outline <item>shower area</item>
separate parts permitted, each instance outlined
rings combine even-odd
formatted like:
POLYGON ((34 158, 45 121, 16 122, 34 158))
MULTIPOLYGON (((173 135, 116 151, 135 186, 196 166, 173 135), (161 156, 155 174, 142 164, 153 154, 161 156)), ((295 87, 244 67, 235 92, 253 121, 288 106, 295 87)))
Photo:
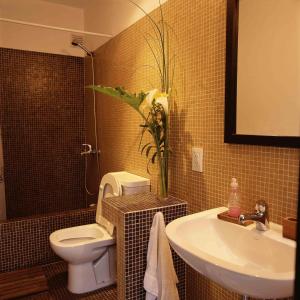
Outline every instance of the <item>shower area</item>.
POLYGON ((0 49, 1 105, 1 124, 4 171, 6 212, 7 219, 61 211, 85 207, 86 203, 84 185, 84 160, 80 158, 81 145, 85 138, 84 119, 84 63, 82 58, 64 56, 11 49, 0 49))
POLYGON ((64 26, 58 27, 51 24, 38 24, 32 20, 26 21, 15 18, 16 9, 26 13, 26 4, 15 1, 0 0, 0 150, 0 221, 65 212, 72 210, 87 208, 94 205, 97 201, 99 180, 100 180, 96 108, 95 92, 84 87, 95 83, 94 57, 86 41, 95 47, 106 41, 111 36, 99 33, 83 31, 83 8, 62 5, 56 1, 28 1, 27 5, 32 3, 41 20, 47 15, 54 15, 61 11, 60 21, 64 26), (12 42, 11 36, 16 37, 12 42))
MULTIPOLYGON (((104 134, 101 130, 102 104, 96 100, 94 92, 86 87, 97 82, 97 70, 103 81, 102 63, 104 58, 97 55, 97 50, 138 20, 144 17, 144 13, 129 1, 75 0, 0 0, 0 224, 12 220, 34 216, 41 217, 48 214, 66 213, 71 210, 85 209, 97 203, 100 174, 113 170, 115 166, 107 166, 104 159, 106 151, 101 154, 99 147, 101 143, 100 138, 104 134)), ((137 0, 136 2, 149 12, 159 5, 159 1, 137 0)), ((112 56, 114 65, 110 63, 115 72, 124 70, 112 56)))

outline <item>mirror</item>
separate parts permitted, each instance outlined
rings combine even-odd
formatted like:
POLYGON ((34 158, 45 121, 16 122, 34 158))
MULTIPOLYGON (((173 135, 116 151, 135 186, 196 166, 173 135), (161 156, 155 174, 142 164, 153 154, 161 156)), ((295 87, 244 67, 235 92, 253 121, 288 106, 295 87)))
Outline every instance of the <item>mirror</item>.
POLYGON ((235 143, 265 145, 289 147, 300 147, 300 133, 300 5, 300 0, 227 0, 227 42, 226 65, 225 122, 225 142, 235 143))

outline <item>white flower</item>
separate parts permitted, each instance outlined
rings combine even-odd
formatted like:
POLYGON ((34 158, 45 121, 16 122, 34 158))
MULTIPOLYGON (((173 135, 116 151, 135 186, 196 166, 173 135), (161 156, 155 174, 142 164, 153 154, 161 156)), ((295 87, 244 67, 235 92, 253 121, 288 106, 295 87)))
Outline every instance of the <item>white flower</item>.
POLYGON ((153 101, 158 92, 158 89, 154 89, 152 90, 148 92, 147 91, 147 95, 145 99, 146 105, 150 108, 152 108, 153 101))
POLYGON ((160 96, 156 98, 155 103, 157 103, 161 104, 165 112, 165 114, 168 114, 168 99, 166 95, 160 95, 160 96))
POLYGON ((158 89, 154 89, 146 93, 146 97, 145 98, 141 105, 141 108, 144 112, 152 109, 153 107, 153 103, 162 105, 162 106, 164 110, 165 114, 168 114, 169 107, 168 106, 168 94, 164 93, 160 93, 158 89))

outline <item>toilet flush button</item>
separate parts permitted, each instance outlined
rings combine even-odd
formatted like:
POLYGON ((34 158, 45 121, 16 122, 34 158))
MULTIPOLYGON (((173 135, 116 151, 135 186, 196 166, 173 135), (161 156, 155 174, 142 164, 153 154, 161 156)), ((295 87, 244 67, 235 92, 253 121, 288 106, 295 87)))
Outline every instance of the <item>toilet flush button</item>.
POLYGON ((192 148, 192 170, 195 171, 199 172, 203 172, 203 147, 199 148, 192 148))

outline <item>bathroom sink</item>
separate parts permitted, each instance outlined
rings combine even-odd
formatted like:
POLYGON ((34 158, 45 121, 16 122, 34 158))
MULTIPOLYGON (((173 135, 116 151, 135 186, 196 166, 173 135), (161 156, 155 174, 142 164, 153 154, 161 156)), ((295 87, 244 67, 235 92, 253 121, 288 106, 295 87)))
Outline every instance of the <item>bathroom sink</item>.
POLYGON ((274 223, 270 223, 270 230, 264 232, 256 230, 255 223, 245 227, 220 220, 217 217, 218 214, 227 210, 225 207, 221 207, 190 215, 177 219, 168 224, 166 228, 166 233, 172 247, 183 260, 195 270, 224 287, 243 295, 259 298, 282 298, 292 296, 293 292, 296 242, 282 237, 281 231, 282 227, 274 223))

